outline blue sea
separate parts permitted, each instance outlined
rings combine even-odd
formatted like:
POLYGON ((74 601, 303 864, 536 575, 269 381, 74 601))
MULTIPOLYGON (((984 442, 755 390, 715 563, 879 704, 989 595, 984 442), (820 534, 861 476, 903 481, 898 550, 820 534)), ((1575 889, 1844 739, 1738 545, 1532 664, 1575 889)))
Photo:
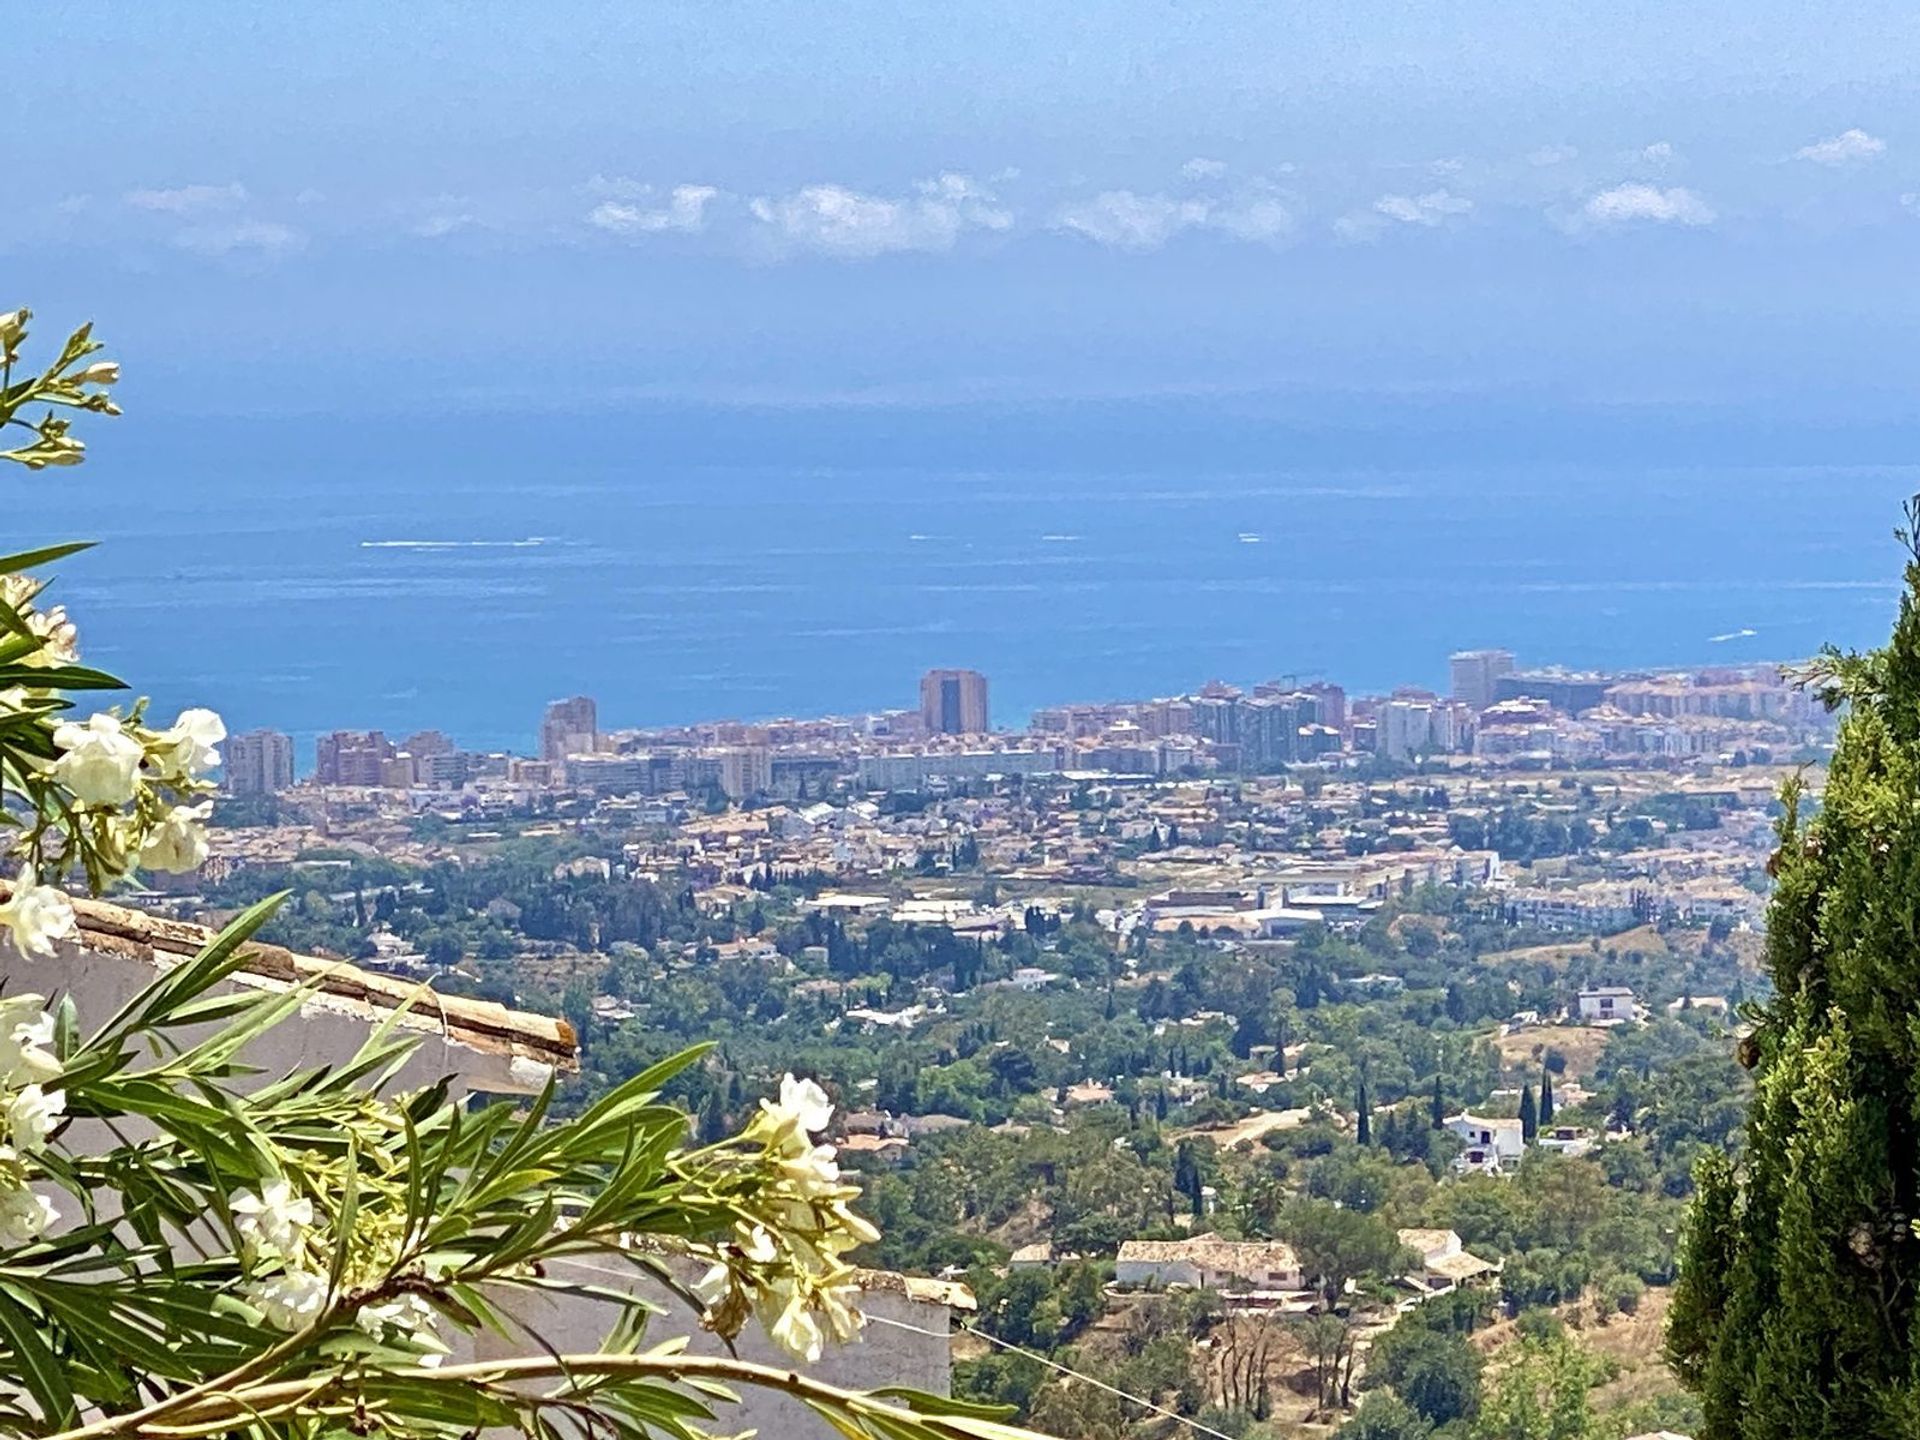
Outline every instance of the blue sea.
POLYGON ((1640 446, 1610 433, 1549 445, 1546 419, 1519 440, 1492 427, 1337 433, 1195 406, 1161 412, 1112 404, 1060 416, 1016 410, 762 412, 691 406, 577 415, 457 414, 428 421, 312 415, 115 422, 82 470, 13 477, 20 545, 73 535, 102 543, 60 567, 57 593, 77 614, 89 659, 123 673, 162 708, 212 704, 237 728, 446 730, 467 746, 530 748, 544 701, 580 691, 598 697, 603 727, 857 711, 912 704, 923 668, 966 665, 988 673, 998 724, 1050 703, 1172 693, 1214 678, 1327 677, 1358 690, 1443 682, 1452 649, 1507 646, 1528 663, 1599 667, 1728 663, 1804 657, 1825 641, 1866 645, 1884 636, 1898 597, 1900 554, 1889 533, 1920 472, 1805 438, 1784 453, 1694 434, 1640 446))

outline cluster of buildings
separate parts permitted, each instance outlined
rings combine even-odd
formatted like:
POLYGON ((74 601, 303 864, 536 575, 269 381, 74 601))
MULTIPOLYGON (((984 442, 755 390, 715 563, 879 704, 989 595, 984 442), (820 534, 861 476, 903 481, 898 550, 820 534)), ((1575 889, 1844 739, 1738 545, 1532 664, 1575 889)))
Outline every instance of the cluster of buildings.
MULTIPOLYGON (((1306 1311, 1320 1299, 1292 1246, 1277 1241, 1228 1239, 1212 1233, 1167 1240, 1128 1239, 1118 1247, 1114 1283, 1124 1289, 1202 1288, 1217 1292, 1228 1309, 1306 1311)), ((1416 1301, 1493 1279, 1501 1267, 1467 1252, 1458 1233, 1449 1229, 1400 1229, 1397 1236, 1413 1263, 1400 1282, 1416 1301)))
MULTIPOLYGON (((703 885, 743 887, 788 874, 824 875, 856 892, 872 878, 905 872, 934 879, 959 868, 1039 887, 1120 884, 1146 896, 1114 911, 1115 928, 1160 933, 1186 926, 1211 939, 1271 940, 1312 924, 1362 923, 1382 899, 1430 884, 1492 891, 1510 923, 1541 929, 1604 934, 1655 918, 1742 927, 1760 920, 1779 754, 1823 737, 1824 716, 1772 669, 1622 677, 1520 670, 1508 651, 1476 650, 1451 657, 1451 692, 1350 698, 1338 685, 1291 676, 1244 690, 1216 682, 1184 697, 1039 710, 1022 733, 991 732, 988 679, 973 670, 931 670, 920 680, 918 706, 874 715, 604 731, 594 699, 571 696, 546 707, 536 756, 462 750, 446 733, 331 732, 318 738, 312 775, 295 782, 293 740, 270 730, 232 736, 226 744, 226 787, 235 794, 293 792, 323 839, 407 843, 409 821, 431 814, 453 821, 549 821, 617 836, 633 874, 691 873, 703 885), (1498 825, 1513 808, 1624 820, 1653 797, 1711 808, 1712 828, 1663 827, 1656 840, 1619 848, 1585 841, 1578 867, 1503 865, 1498 825), (1607 770, 1604 798, 1562 797, 1574 779, 1543 779, 1541 761, 1577 756, 1607 770), (1397 783, 1367 755, 1436 761, 1397 783)), ((279 851, 259 832, 221 838, 274 853, 215 856, 215 864, 269 861, 279 851)))
MULTIPOLYGON (((1519 669, 1509 650, 1474 650, 1451 656, 1448 695, 1403 686, 1388 695, 1350 698, 1338 684, 1289 676, 1244 689, 1215 680, 1192 694, 1141 701, 1054 706, 1035 711, 1023 732, 992 731, 988 679, 977 671, 939 668, 922 676, 917 707, 857 716, 605 731, 593 698, 578 696, 552 702, 541 719, 536 756, 466 751, 437 730, 393 740, 378 731, 320 735, 310 782, 313 786, 425 791, 513 787, 608 796, 717 793, 732 801, 816 798, 837 787, 869 791, 924 791, 1011 777, 1262 775, 1305 764, 1338 767, 1376 759, 1511 768, 1593 763, 1673 764, 1699 759, 1768 762, 1789 757, 1827 734, 1824 712, 1774 667, 1626 675, 1519 669)), ((227 784, 234 793, 275 793, 295 784, 293 741, 282 733, 259 731, 233 737, 227 750, 227 784)))

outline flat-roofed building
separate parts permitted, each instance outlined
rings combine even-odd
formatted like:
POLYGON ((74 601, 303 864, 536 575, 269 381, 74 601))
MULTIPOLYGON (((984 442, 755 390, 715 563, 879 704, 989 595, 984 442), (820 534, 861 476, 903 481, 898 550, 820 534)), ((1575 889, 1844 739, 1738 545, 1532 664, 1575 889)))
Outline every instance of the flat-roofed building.
POLYGON ((920 681, 920 711, 925 732, 932 734, 983 734, 991 730, 987 678, 980 672, 962 669, 935 669, 927 672, 920 681))

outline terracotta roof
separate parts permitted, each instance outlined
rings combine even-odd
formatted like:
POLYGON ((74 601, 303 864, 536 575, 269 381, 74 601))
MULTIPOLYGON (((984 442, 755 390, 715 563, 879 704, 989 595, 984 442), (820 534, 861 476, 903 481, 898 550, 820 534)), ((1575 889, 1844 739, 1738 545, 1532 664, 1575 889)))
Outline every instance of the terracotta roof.
POLYGON ((1425 1257, 1458 1249, 1461 1243, 1459 1235, 1450 1229, 1422 1228, 1402 1228, 1397 1232, 1400 1242, 1425 1257))
POLYGON ((1156 1264, 1190 1261, 1208 1270, 1248 1279, 1268 1273, 1292 1272, 1300 1268, 1293 1248, 1279 1241, 1234 1241, 1210 1233, 1179 1240, 1129 1240, 1122 1242, 1117 1253, 1117 1261, 1156 1264))
MULTIPOLYGON (((256 942, 247 948, 247 974, 289 984, 313 983, 320 994, 386 1012, 410 1001, 419 1025, 476 1049, 537 1061, 568 1072, 578 1069, 578 1043, 571 1025, 565 1020, 512 1011, 496 1003, 438 994, 423 984, 371 972, 342 961, 299 955, 279 946, 256 942)), ((76 943, 89 950, 158 965, 170 957, 188 957, 200 951, 217 933, 208 928, 78 896, 73 901, 80 932, 76 943)))
POLYGON ((1499 1266, 1475 1256, 1468 1252, 1462 1251, 1454 1254, 1440 1256, 1426 1262, 1426 1268, 1456 1281, 1464 1280, 1499 1270, 1499 1266))
POLYGON ((887 1292, 902 1295, 916 1303, 944 1305, 954 1310, 971 1312, 978 1308, 973 1293, 965 1284, 918 1276, 910 1276, 890 1271, 860 1269, 855 1272, 854 1280, 861 1290, 872 1293, 887 1292))

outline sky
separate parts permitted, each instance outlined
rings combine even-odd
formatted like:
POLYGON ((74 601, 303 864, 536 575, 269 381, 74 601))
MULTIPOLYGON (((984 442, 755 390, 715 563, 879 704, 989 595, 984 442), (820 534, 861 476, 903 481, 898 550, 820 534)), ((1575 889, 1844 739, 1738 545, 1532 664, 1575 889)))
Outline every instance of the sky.
POLYGON ((129 367, 125 403, 152 416, 501 411, 540 417, 677 402, 770 408, 1206 401, 1364 426, 1400 417, 1560 415, 1590 426, 1797 425, 1879 435, 1864 459, 1891 459, 1908 438, 1920 221, 1919 6, 1880 0, 1817 11, 1795 2, 1370 4, 1353 1, 1032 4, 1032 0, 639 3, 338 0, 322 7, 198 1, 138 7, 43 3, 8 21, 17 56, 0 104, 12 165, 0 242, 0 307, 29 302, 50 325, 93 316, 129 367))

